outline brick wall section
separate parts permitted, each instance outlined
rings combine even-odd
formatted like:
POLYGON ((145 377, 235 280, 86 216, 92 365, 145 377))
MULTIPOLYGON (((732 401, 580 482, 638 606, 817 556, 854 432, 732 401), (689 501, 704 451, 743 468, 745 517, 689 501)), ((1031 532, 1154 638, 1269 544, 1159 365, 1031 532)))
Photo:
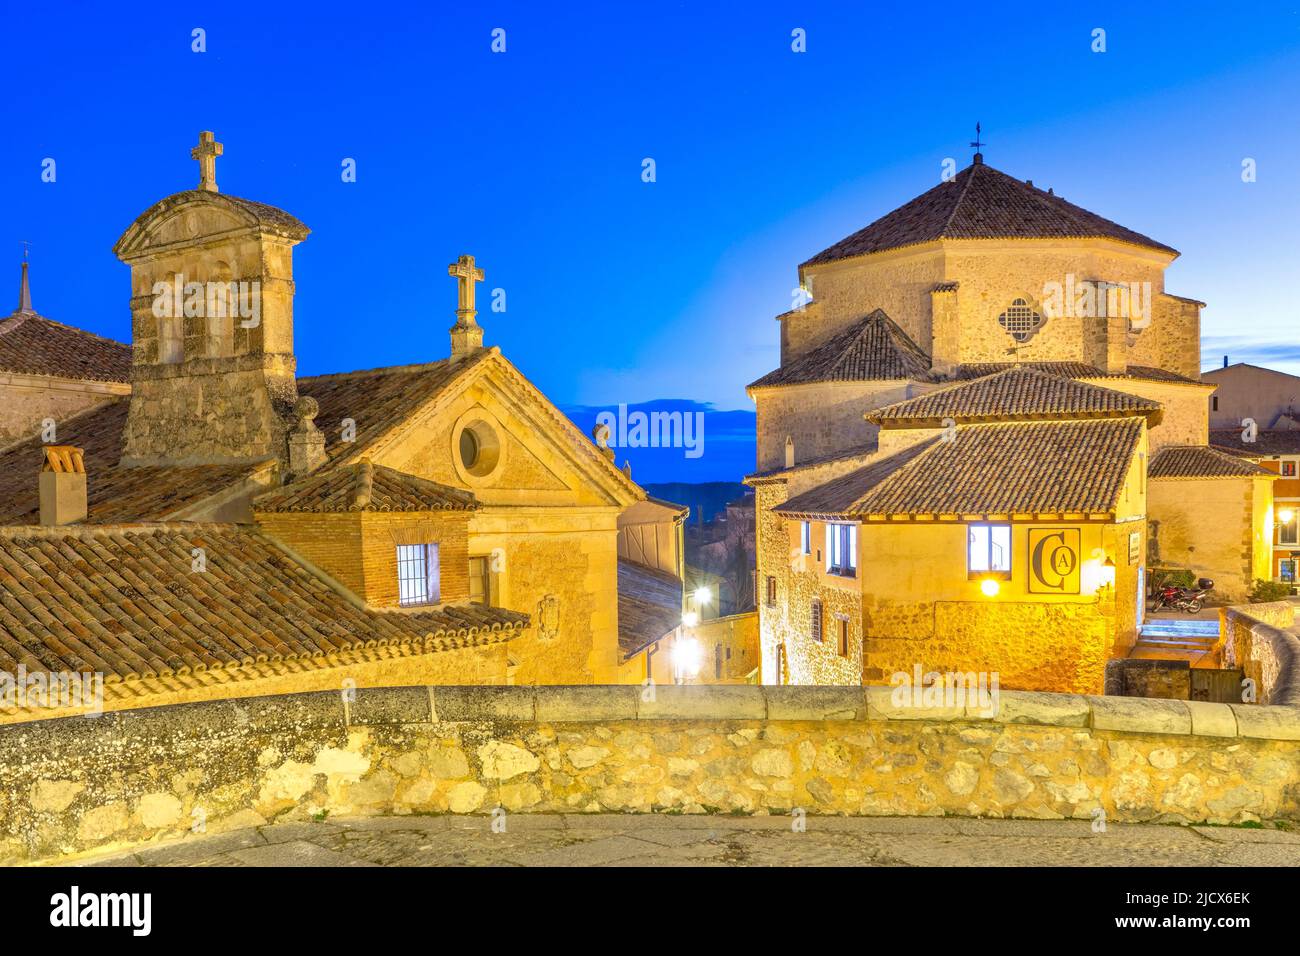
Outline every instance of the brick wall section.
POLYGON ((361 515, 357 513, 257 513, 255 517, 259 529, 334 578, 358 596, 365 594, 365 574, 361 543, 361 515))
POLYGON ((330 815, 523 812, 636 812, 789 814, 892 815, 1090 819, 1099 808, 1109 821, 1241 823, 1258 819, 1300 820, 1300 708, 1004 692, 996 708, 899 706, 890 688, 686 687, 547 687, 417 687, 358 690, 352 702, 332 691, 204 703, 17 725, 0 729, 0 771, 7 782, 5 812, 0 818, 0 864, 67 859, 78 852, 120 849, 188 838, 193 820, 203 817, 208 835, 261 823, 330 815))
POLYGON ((398 607, 397 545, 438 543, 441 587, 440 603, 461 603, 469 600, 468 559, 468 512, 429 513, 425 512, 369 512, 325 513, 295 512, 291 513, 258 513, 256 517, 260 529, 349 588, 372 608, 398 607))
POLYGON ((364 513, 361 522, 361 543, 366 574, 366 601, 374 607, 392 607, 398 605, 398 591, 396 549, 398 545, 437 543, 439 547, 441 603, 455 603, 469 601, 468 556, 468 513, 439 514, 385 513, 364 513))

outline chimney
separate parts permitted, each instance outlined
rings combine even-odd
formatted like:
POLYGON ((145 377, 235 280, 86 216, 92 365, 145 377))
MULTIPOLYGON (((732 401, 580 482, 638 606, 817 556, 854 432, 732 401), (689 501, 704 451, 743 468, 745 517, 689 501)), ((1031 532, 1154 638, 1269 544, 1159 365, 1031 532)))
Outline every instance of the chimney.
POLYGON ((1229 366, 1229 356, 1225 354, 1223 358, 1223 367, 1226 368, 1229 366))
POLYGON ((795 455, 794 442, 792 436, 787 436, 785 444, 785 468, 793 468, 795 463, 795 455))
POLYGON ((39 480, 40 523, 44 526, 60 526, 82 521, 87 517, 87 481, 82 448, 64 445, 48 445, 43 448, 44 460, 39 480))

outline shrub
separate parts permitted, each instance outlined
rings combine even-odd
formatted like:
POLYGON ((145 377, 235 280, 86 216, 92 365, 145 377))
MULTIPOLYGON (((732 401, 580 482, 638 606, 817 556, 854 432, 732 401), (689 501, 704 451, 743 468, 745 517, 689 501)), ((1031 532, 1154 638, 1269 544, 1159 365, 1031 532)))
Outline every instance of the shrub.
POLYGON ((1163 584, 1171 584, 1178 587, 1189 588, 1196 583, 1196 575, 1191 570, 1178 568, 1148 568, 1147 579, 1150 584, 1150 589, 1153 596, 1163 584))
POLYGON ((1291 585, 1285 582, 1269 581, 1261 579, 1256 579, 1249 593, 1249 602, 1254 603, 1264 603, 1283 600, 1291 596, 1291 585))

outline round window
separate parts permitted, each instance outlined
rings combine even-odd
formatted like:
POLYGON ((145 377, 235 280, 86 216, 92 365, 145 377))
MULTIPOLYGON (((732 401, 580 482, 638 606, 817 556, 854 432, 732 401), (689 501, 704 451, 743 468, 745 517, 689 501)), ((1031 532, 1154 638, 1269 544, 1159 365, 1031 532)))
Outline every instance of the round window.
POLYGON ((482 416, 475 416, 463 425, 453 437, 456 463, 463 477, 474 479, 487 479, 494 475, 501 462, 502 446, 496 429, 482 416))
POLYGON ((466 428, 461 431, 459 442, 459 453, 463 467, 472 471, 479 462, 481 447, 478 437, 472 428, 466 428))

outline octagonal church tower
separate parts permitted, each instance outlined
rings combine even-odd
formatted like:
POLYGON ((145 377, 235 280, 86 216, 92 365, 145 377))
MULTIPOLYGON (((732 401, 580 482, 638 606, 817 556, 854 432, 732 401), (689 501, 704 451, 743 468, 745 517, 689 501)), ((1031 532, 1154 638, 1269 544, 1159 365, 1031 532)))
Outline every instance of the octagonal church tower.
POLYGON ((872 445, 877 431, 862 413, 955 381, 980 377, 1014 366, 1027 366, 1155 399, 1165 407, 1164 419, 1152 433, 1153 446, 1207 442, 1207 387, 1200 383, 1200 302, 1166 293, 1163 272, 1179 254, 1173 248, 985 164, 978 152, 966 169, 801 263, 798 280, 811 301, 780 316, 781 365, 748 387, 758 411, 758 466, 761 471, 787 463, 787 438, 797 463, 872 445))
POLYGON ((293 247, 307 236, 309 229, 292 215, 267 205, 219 193, 214 164, 223 147, 206 131, 191 154, 201 164, 199 187, 171 195, 150 207, 123 234, 112 251, 131 267, 133 355, 131 375, 132 395, 124 436, 123 465, 232 464, 286 457, 286 435, 293 426, 297 396, 293 339, 293 247))

